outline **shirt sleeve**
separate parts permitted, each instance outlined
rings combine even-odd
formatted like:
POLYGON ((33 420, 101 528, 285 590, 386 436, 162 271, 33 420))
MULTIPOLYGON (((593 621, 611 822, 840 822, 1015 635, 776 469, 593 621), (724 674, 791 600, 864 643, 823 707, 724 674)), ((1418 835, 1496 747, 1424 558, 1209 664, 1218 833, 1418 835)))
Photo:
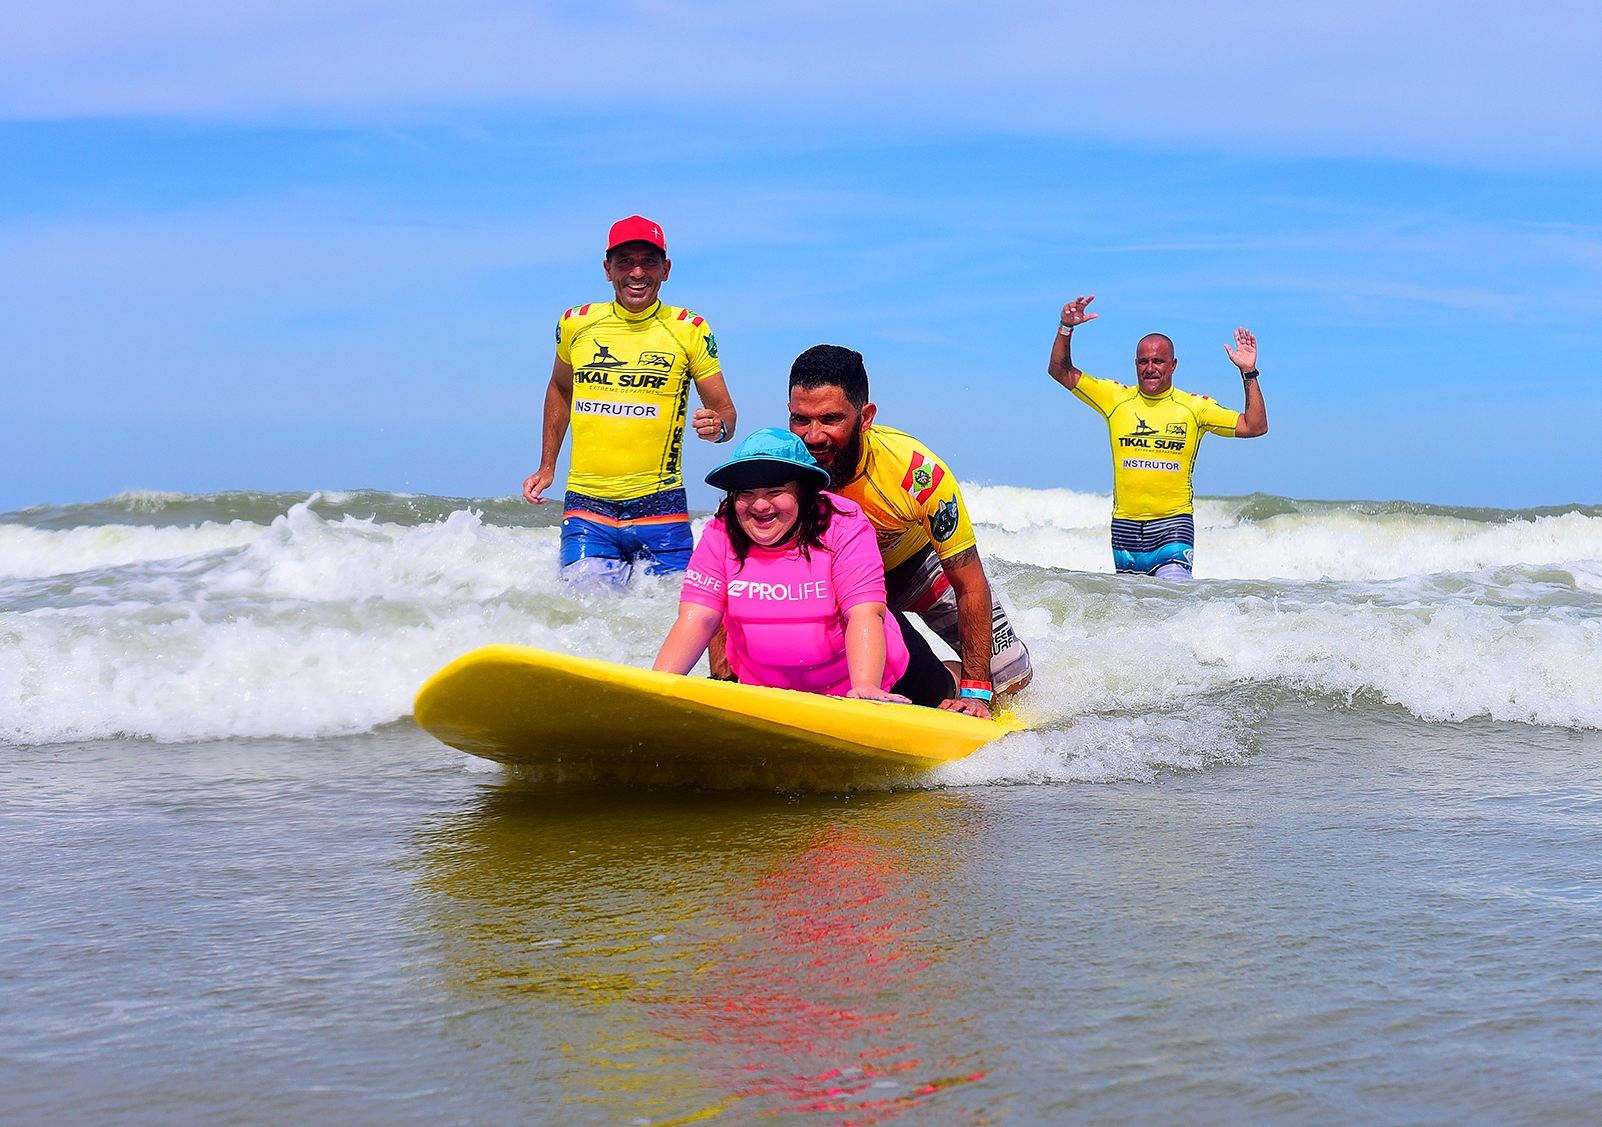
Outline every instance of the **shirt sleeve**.
POLYGON ((1224 407, 1212 399, 1202 396, 1195 396, 1192 403, 1199 425, 1206 431, 1228 437, 1233 437, 1240 413, 1224 407))
POLYGON ((698 325, 693 324, 692 332, 688 346, 688 372, 693 380, 698 381, 721 372, 717 343, 709 325, 701 318, 695 316, 694 321, 700 321, 698 325))
POLYGON ((1103 417, 1108 416, 1117 405, 1125 388, 1114 381, 1090 376, 1082 373, 1072 392, 1077 398, 1096 409, 1103 417))
POLYGON ((837 513, 831 520, 829 543, 831 555, 831 580, 833 584, 836 604, 842 613, 860 604, 874 602, 886 602, 886 590, 883 560, 878 549, 874 528, 864 515, 837 513))
POLYGON ((681 590, 681 602, 691 602, 724 613, 727 601, 726 578, 729 556, 727 533, 721 521, 714 519, 708 523, 689 561, 681 590))
POLYGON ((921 504, 921 512, 937 557, 944 561, 976 545, 976 538, 955 475, 942 466, 934 489, 921 504))
POLYGON ((556 325, 556 353, 557 359, 571 367, 571 346, 575 328, 573 317, 573 310, 569 308, 558 321, 556 325))

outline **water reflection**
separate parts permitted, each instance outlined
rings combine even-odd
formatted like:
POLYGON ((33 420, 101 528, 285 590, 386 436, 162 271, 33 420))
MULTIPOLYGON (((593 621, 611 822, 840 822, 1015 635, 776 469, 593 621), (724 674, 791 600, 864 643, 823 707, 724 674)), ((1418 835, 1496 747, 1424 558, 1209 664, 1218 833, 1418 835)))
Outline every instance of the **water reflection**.
POLYGON ((695 1121, 738 1107, 741 1114, 787 1112, 821 1123, 881 1123, 960 1090, 968 1115, 983 1104, 984 1052, 965 1039, 961 976, 972 971, 973 936, 962 935, 962 973, 940 907, 971 895, 955 893, 965 855, 983 829, 983 813, 959 792, 797 798, 756 794, 574 795, 506 785, 422 836, 419 868, 439 970, 458 1034, 537 1074, 542 1096, 565 1105, 568 1118, 659 1123, 695 1121))

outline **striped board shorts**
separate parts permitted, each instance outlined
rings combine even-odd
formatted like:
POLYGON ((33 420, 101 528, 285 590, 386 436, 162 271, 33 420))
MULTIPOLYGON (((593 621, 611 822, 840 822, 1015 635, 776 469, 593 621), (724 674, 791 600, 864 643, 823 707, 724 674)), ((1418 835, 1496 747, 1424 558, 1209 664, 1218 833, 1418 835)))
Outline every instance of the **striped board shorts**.
POLYGON ((560 557, 563 577, 570 580, 598 580, 618 586, 625 584, 636 563, 650 575, 681 571, 687 567, 694 545, 684 488, 678 487, 628 501, 600 499, 570 491, 566 494, 561 532, 560 557))
POLYGON ((1194 514, 1187 513, 1169 517, 1143 521, 1113 518, 1111 528, 1111 539, 1116 572, 1144 574, 1167 578, 1191 578, 1193 574, 1194 544, 1194 514))
MULTIPOLYGON (((916 554, 886 573, 887 600, 890 610, 918 615, 928 627, 960 656, 962 652, 956 596, 932 547, 926 546, 916 554)), ((1003 607, 996 587, 992 585, 992 604, 991 673, 994 690, 997 694, 1005 693, 1033 673, 1027 648, 1017 636, 1003 607)))

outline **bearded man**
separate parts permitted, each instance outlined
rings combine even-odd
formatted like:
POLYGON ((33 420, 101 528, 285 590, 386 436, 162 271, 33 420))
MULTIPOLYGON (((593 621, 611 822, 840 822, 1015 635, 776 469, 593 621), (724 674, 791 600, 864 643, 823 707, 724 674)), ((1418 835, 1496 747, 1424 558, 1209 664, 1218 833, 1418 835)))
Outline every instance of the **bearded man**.
POLYGON ((886 569, 888 607, 893 611, 917 614, 962 659, 958 695, 940 707, 990 718, 992 696, 1021 690, 1033 677, 1029 656, 992 589, 977 550, 975 535, 954 474, 931 450, 905 433, 875 423, 876 405, 870 401, 868 378, 861 354, 838 345, 817 345, 799 355, 789 376, 789 426, 830 476, 830 490, 858 504, 875 528, 886 569))

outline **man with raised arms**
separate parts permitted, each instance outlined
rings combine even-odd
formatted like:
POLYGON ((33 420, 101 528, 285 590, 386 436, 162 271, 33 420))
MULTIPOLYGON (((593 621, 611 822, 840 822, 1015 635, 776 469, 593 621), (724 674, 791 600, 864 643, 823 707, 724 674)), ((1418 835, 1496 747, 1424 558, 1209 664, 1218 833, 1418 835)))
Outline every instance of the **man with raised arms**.
POLYGON ((1112 545, 1116 571, 1170 578, 1191 578, 1194 558, 1193 471, 1203 432, 1248 439, 1267 434, 1266 408, 1258 383, 1256 338, 1243 326, 1234 333, 1234 348, 1224 347, 1243 378, 1246 410, 1240 414, 1204 397, 1171 386, 1177 363, 1173 342, 1164 334, 1150 333, 1138 342, 1135 363, 1137 382, 1135 388, 1090 376, 1075 368, 1070 357, 1073 330, 1099 315, 1085 312, 1094 295, 1078 297, 1064 306, 1047 373, 1081 400, 1097 410, 1107 421, 1114 465, 1112 545))
POLYGON ((861 354, 837 345, 818 345, 799 355, 788 378, 790 427, 830 476, 830 490, 858 504, 875 528, 886 571, 888 606, 894 611, 915 613, 961 657, 958 696, 943 702, 942 707, 989 719, 992 695, 1021 690, 1033 676, 1029 657, 989 584, 977 550, 974 533, 954 475, 937 456, 911 436, 875 423, 876 405, 869 401, 868 378, 861 354))
POLYGON ((543 504, 570 421, 575 440, 561 531, 561 574, 568 580, 598 580, 622 587, 637 562, 651 574, 685 570, 694 546, 681 473, 682 442, 691 382, 703 404, 689 421, 700 439, 726 443, 735 432, 736 412, 721 372, 716 341, 704 319, 689 310, 660 303, 658 293, 672 270, 660 226, 640 216, 631 216, 611 226, 603 269, 614 290, 614 300, 567 309, 556 325, 556 355, 545 400, 541 464, 524 482, 523 494, 530 503, 543 504))

